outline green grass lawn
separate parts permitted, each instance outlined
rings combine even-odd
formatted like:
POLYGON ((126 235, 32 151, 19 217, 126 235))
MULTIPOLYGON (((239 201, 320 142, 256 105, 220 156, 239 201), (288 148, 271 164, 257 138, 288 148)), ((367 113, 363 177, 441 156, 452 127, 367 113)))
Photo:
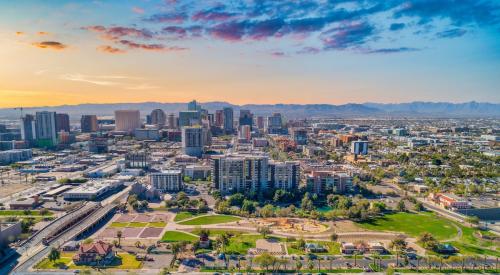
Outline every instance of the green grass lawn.
POLYGON ((148 227, 157 227, 162 228, 166 226, 168 224, 164 222, 150 222, 148 225, 148 227))
MULTIPOLYGON (((312 254, 323 255, 339 255, 340 253, 340 244, 336 242, 324 241, 312 241, 306 240, 306 243, 317 243, 322 245, 327 248, 327 252, 318 253, 314 253, 312 254)), ((296 242, 288 242, 287 244, 287 248, 288 254, 293 255, 305 255, 306 253, 305 251, 297 249, 292 247, 296 242)))
MULTIPOLYGON (((211 229, 209 229, 211 238, 214 238, 225 233, 226 233, 230 234, 234 236, 238 236, 247 233, 243 231, 229 230, 211 229)), ((198 235, 200 234, 201 228, 196 228, 198 229, 194 229, 191 233, 198 235)))
MULTIPOLYGON (((479 231, 479 229, 472 228, 457 224, 462 230, 462 237, 457 241, 453 241, 449 243, 458 249, 460 254, 465 255, 486 255, 500 257, 500 250, 495 250, 495 244, 493 241, 481 239, 474 236, 474 232, 479 231)), ((482 234, 492 234, 486 231, 482 234)))
POLYGON ((264 238, 261 236, 263 235, 249 234, 247 235, 240 235, 230 238, 229 244, 225 247, 225 252, 229 254, 243 254, 243 255, 247 254, 248 249, 257 247, 256 246, 256 240, 264 238))
POLYGON ((186 211, 182 211, 182 212, 177 213, 174 219, 175 222, 177 222, 192 218, 193 218, 202 214, 198 214, 186 211))
POLYGON ((365 229, 376 231, 386 231, 401 232, 413 237, 417 237, 424 232, 430 232, 436 239, 441 240, 451 239, 455 237, 458 231, 451 221, 445 219, 437 216, 433 213, 428 212, 416 213, 400 213, 388 214, 374 219, 368 222, 358 223, 359 226, 365 229))
POLYGON ((119 228, 123 227, 127 227, 128 223, 129 222, 112 222, 110 226, 110 227, 119 228))
POLYGON ((136 227, 138 228, 143 227, 147 227, 148 225, 148 223, 146 222, 131 222, 126 226, 129 227, 136 227))
POLYGON ((359 226, 366 229, 378 231, 390 231, 401 232, 413 237, 417 237, 424 232, 429 232, 436 238, 441 241, 452 239, 457 236, 457 227, 461 228, 463 234, 459 239, 447 242, 457 248, 462 255, 479 255, 500 256, 500 251, 494 249, 495 245, 492 241, 479 239, 474 236, 474 232, 479 229, 467 227, 460 224, 438 216, 431 212, 422 212, 417 214, 413 213, 398 213, 385 215, 368 222, 362 223, 358 223, 359 226))
MULTIPOLYGON (((80 265, 76 265, 72 262, 72 258, 75 253, 62 252, 59 260, 53 262, 46 258, 44 259, 35 266, 36 269, 77 269, 86 270, 93 268, 90 266, 80 265)), ((111 264, 100 268, 111 269, 140 269, 142 266, 142 262, 135 259, 134 255, 126 253, 119 253, 115 259, 111 264)))
POLYGON ((41 214, 40 210, 30 210, 26 214, 24 210, 0 210, 0 216, 52 216, 53 214, 53 213, 49 211, 43 215, 41 214))
POLYGON ((232 222, 240 220, 241 218, 233 216, 225 215, 210 215, 206 216, 203 216, 192 219, 182 222, 178 223, 180 224, 185 225, 202 225, 215 224, 232 222))
POLYGON ((70 264, 72 264, 72 257, 75 253, 68 253, 62 252, 59 259, 53 262, 46 258, 37 264, 35 266, 36 269, 61 269, 65 267, 69 267, 70 264))
POLYGON ((192 242, 198 240, 198 237, 185 232, 179 231, 166 231, 161 240, 163 242, 174 242, 187 241, 192 242))

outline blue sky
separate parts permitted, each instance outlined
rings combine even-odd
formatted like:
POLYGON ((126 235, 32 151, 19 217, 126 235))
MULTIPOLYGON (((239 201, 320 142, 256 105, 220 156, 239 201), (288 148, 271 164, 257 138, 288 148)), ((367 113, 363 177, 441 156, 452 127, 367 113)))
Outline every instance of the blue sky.
POLYGON ((195 97, 202 101, 223 100, 235 103, 319 103, 436 101, 464 102, 470 100, 500 102, 500 1, 444 0, 364 0, 360 1, 334 0, 272 1, 244 0, 221 1, 140 0, 136 1, 9 1, 0 3, 0 41, 4 45, 0 51, 0 58, 5 61, 0 66, 0 93, 3 97, 2 106, 91 102, 158 101, 185 101, 195 97))

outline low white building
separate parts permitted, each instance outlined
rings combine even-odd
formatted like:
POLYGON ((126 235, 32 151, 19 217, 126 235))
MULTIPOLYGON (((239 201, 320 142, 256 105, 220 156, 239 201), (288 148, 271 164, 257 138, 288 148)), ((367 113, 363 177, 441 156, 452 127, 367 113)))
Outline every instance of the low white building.
POLYGON ((64 199, 69 200, 93 200, 101 196, 107 192, 114 190, 122 186, 124 182, 117 180, 105 180, 103 181, 93 181, 83 184, 76 188, 66 192, 63 195, 64 199))

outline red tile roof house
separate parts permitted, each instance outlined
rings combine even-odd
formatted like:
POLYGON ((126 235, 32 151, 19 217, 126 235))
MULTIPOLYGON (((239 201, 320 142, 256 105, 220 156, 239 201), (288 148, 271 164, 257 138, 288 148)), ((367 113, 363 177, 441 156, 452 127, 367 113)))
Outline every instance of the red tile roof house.
POLYGON ((77 254, 73 256, 73 262, 77 265, 98 265, 96 264, 103 265, 110 264, 114 259, 116 254, 112 249, 112 245, 101 241, 96 242, 88 244, 82 244, 79 249, 77 254), (97 260, 99 255, 100 257, 99 264, 97 260))

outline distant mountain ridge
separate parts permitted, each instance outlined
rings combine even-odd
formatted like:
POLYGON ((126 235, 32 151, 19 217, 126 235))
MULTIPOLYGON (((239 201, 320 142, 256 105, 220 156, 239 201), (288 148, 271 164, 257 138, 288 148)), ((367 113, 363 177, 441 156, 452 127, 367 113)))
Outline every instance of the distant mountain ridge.
MULTIPOLYGON (((482 103, 473 101, 462 103, 436 102, 423 102, 417 101, 406 103, 367 103, 359 104, 351 103, 339 105, 325 104, 254 104, 236 105, 225 102, 211 102, 199 103, 211 113, 228 106, 234 108, 236 118, 240 109, 248 109, 257 115, 269 115, 275 112, 280 112, 288 118, 300 118, 323 117, 327 118, 392 117, 430 117, 485 117, 500 118, 500 103, 482 103)), ((167 113, 176 113, 187 109, 187 103, 174 103, 144 102, 141 103, 87 104, 24 108, 23 113, 32 113, 43 110, 67 113, 72 116, 72 120, 76 120, 83 114, 95 114, 101 116, 111 116, 115 110, 124 109, 137 109, 141 111, 141 117, 158 108, 163 110, 167 113)), ((21 112, 12 108, 2 108, 0 112, 0 118, 18 118, 21 112)))

